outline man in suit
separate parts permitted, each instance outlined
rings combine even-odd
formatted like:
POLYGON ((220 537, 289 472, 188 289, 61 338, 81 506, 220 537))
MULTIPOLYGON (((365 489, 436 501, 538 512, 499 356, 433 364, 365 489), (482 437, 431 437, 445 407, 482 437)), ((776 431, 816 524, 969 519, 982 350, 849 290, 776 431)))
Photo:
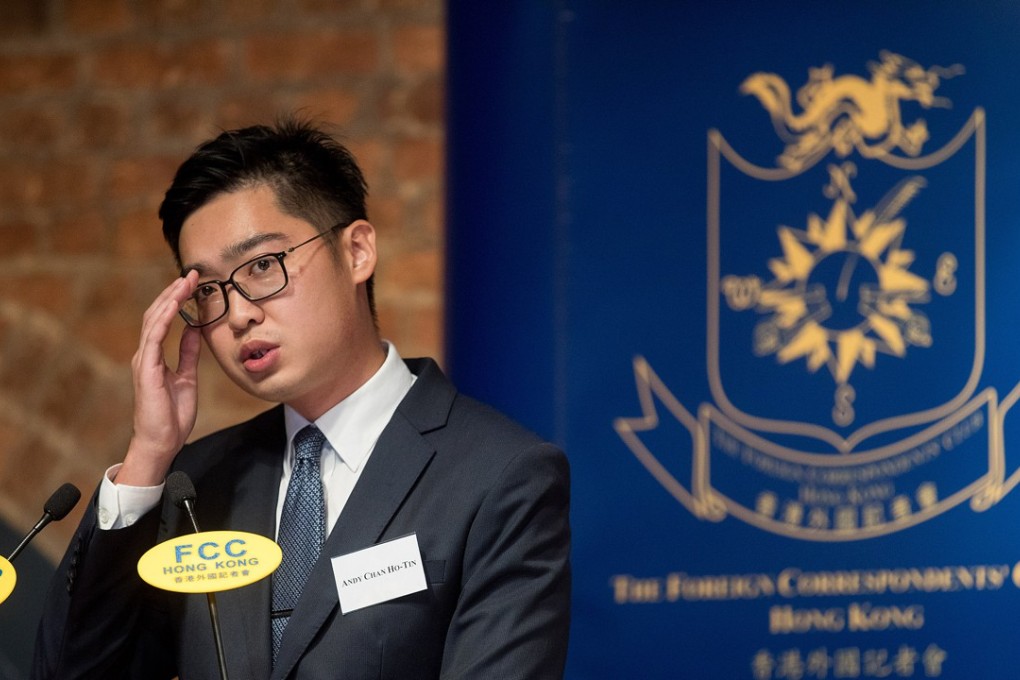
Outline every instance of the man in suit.
POLYGON ((133 435, 123 462, 109 469, 56 574, 38 633, 33 678, 216 678, 221 675, 205 596, 161 592, 141 582, 134 569, 138 558, 157 542, 188 531, 186 519, 163 495, 163 481, 171 470, 183 470, 194 480, 203 530, 240 530, 276 538, 284 548, 283 563, 273 577, 217 595, 226 669, 234 680, 429 678, 537 679, 562 677, 569 622, 568 467, 563 453, 489 408, 459 394, 431 360, 405 360, 378 336, 371 288, 378 255, 374 230, 365 213, 365 182, 349 151, 319 129, 294 121, 225 132, 197 149, 178 171, 160 209, 164 233, 183 274, 157 297, 144 315, 139 346, 132 363, 135 397, 133 435), (331 559, 411 534, 419 547, 426 589, 351 611, 340 606, 331 559), (251 420, 186 445, 197 414, 196 366, 203 341, 225 373, 247 393, 280 404, 251 420), (164 343, 178 314, 186 320, 175 369, 164 359, 164 343))

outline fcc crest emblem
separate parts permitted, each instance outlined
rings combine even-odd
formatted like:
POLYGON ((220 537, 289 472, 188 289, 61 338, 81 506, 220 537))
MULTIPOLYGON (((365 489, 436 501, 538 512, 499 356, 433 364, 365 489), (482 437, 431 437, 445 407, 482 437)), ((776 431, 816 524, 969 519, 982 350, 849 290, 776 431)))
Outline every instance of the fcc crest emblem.
POLYGON ((926 67, 900 55, 884 51, 863 75, 836 75, 831 66, 815 68, 795 94, 777 73, 753 73, 740 86, 740 92, 762 104, 761 143, 737 149, 719 129, 708 132, 707 289, 707 378, 712 400, 688 410, 642 357, 634 361, 642 416, 616 419, 616 430, 634 454, 668 491, 698 517, 718 521, 730 515, 769 532, 806 540, 841 541, 870 538, 905 529, 968 501, 974 510, 987 509, 1017 482, 1005 476, 1002 417, 1017 398, 1015 390, 1001 400, 995 389, 982 384, 985 343, 985 123, 983 110, 975 109, 953 133, 940 136, 929 131, 929 117, 944 114, 951 102, 938 92, 945 80, 963 75, 962 67, 926 67), (676 450, 693 451, 680 463, 676 450))

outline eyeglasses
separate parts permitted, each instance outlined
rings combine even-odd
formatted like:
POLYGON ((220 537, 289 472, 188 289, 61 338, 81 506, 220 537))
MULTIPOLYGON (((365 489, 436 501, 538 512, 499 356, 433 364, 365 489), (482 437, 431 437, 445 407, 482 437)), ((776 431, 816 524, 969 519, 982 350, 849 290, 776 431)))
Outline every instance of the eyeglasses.
POLYGON ((263 254, 240 265, 232 272, 226 281, 214 280, 200 282, 192 295, 182 303, 179 314, 190 327, 202 327, 214 323, 226 315, 229 305, 226 286, 231 284, 237 292, 247 300, 253 302, 263 300, 277 294, 286 288, 289 280, 284 261, 285 257, 299 248, 348 225, 342 222, 282 252, 263 254))

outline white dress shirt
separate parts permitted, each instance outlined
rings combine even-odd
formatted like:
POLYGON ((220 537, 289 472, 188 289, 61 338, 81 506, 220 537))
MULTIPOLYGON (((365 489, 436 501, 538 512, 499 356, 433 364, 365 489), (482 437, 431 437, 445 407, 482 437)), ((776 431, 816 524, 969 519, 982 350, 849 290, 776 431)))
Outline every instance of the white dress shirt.
MULTIPOLYGON (((416 379, 404 363, 393 344, 385 343, 387 353, 383 364, 377 372, 357 390, 318 418, 314 423, 326 437, 322 453, 321 465, 328 530, 331 530, 353 490, 384 428, 416 379)), ((117 484, 111 480, 119 469, 118 464, 108 469, 102 480, 97 505, 98 524, 101 529, 115 529, 129 526, 159 503, 164 485, 139 487, 117 484)), ((290 478, 294 455, 293 438, 309 422, 288 406, 284 406, 287 446, 276 513, 278 525, 290 478)))

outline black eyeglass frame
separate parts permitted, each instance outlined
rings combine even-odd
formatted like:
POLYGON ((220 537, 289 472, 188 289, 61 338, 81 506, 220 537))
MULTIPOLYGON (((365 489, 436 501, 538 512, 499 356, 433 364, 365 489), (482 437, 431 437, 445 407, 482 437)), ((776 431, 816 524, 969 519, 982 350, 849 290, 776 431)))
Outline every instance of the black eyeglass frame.
MULTIPOLYGON (((211 280, 199 282, 196 288, 214 284, 219 287, 224 303, 222 312, 214 319, 200 323, 194 323, 182 309, 178 312, 187 325, 194 328, 201 328, 220 321, 229 312, 229 299, 226 286, 231 285, 242 297, 251 302, 256 302, 267 299, 278 294, 284 290, 289 283, 289 275, 283 261, 285 257, 299 248, 336 231, 347 227, 351 223, 343 222, 335 225, 298 244, 280 252, 260 254, 242 263, 233 270, 227 280, 211 280), (241 270, 259 260, 272 257, 278 261, 284 277, 282 285, 272 293, 255 297, 250 296, 234 280, 234 276, 241 270)), ((184 271, 180 276, 185 276, 188 271, 184 271)))

